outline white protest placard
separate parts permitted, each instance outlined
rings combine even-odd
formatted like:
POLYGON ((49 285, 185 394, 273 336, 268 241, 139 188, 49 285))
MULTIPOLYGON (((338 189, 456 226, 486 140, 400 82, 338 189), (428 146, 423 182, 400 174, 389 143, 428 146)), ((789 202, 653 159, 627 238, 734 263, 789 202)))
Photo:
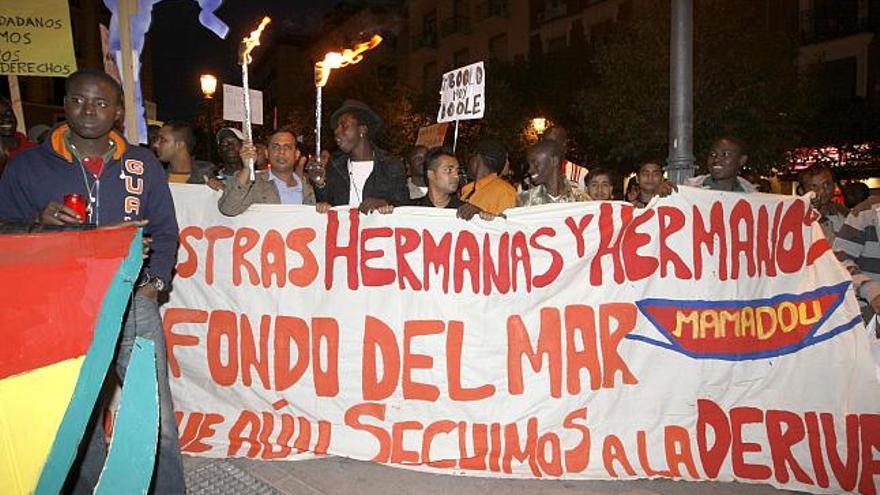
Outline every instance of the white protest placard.
POLYGON ((444 74, 441 83, 441 98, 437 121, 439 123, 483 118, 485 110, 485 72, 483 61, 459 68, 444 74))
MULTIPOLYGON (((223 84, 223 119, 228 121, 243 122, 245 116, 242 87, 227 84, 223 84)), ((262 92, 258 90, 250 89, 252 123, 258 125, 263 125, 263 107, 262 92)))

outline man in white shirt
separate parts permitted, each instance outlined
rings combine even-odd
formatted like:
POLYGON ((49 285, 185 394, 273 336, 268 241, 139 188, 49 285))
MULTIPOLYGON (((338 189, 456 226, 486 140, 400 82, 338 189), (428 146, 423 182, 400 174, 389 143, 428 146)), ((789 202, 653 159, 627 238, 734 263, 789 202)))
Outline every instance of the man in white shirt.
POLYGON ((373 212, 390 213, 395 206, 409 204, 406 170, 401 161, 375 146, 373 138, 382 125, 382 119, 365 104, 355 100, 347 100, 331 117, 331 124, 339 150, 332 156, 326 170, 314 164, 308 168, 309 177, 315 189, 317 211, 323 213, 333 206, 347 205, 358 208, 360 212, 365 214, 373 212))

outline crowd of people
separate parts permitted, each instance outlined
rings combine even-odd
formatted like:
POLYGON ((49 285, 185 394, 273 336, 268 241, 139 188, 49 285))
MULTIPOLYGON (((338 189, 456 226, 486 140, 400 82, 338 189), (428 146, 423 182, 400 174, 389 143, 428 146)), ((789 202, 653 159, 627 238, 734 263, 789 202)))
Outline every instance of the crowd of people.
MULTIPOLYGON (((135 335, 149 338, 156 343, 161 421, 155 493, 183 493, 184 481, 167 373, 158 295, 169 289, 177 252, 178 227, 169 183, 200 184, 222 192, 218 201, 219 211, 228 216, 240 215, 255 203, 313 205, 321 214, 336 206, 351 206, 363 213, 391 214, 396 207, 407 206, 453 209, 459 218, 494 220, 512 208, 557 203, 613 200, 618 178, 612 171, 596 166, 589 169, 567 160, 568 137, 563 127, 554 127, 527 150, 528 174, 523 184, 509 181, 510 159, 503 143, 486 137, 473 148, 463 168, 457 154, 447 149, 416 146, 402 160, 379 147, 375 141, 383 120, 365 103, 348 99, 330 118, 337 149, 311 158, 296 133, 282 128, 271 133, 265 143, 248 144, 239 130, 225 127, 215 134, 219 163, 195 159, 196 131, 190 123, 175 121, 165 122, 147 148, 128 143, 116 128, 124 113, 121 86, 101 70, 80 69, 66 79, 64 105, 66 122, 28 137, 16 132, 16 120, 8 100, 0 101, 0 219, 4 224, 49 230, 89 224, 101 227, 134 224, 144 227, 149 253, 124 323, 115 370, 123 378, 135 335), (64 196, 73 193, 82 195, 88 201, 85 216, 64 204, 64 196), (247 164, 254 162, 256 171, 253 181, 247 164)), ((803 193, 811 192, 818 220, 836 255, 850 273, 867 310, 880 311, 880 246, 876 206, 880 196, 871 196, 864 185, 844 188, 845 205, 835 200, 836 183, 829 167, 817 166, 804 171, 799 180, 803 193)), ((690 186, 749 195, 758 188, 740 175, 749 158, 745 143, 733 136, 717 138, 704 160, 709 173, 688 180, 690 186)), ((649 206, 656 197, 674 193, 676 187, 665 178, 661 159, 648 159, 640 163, 622 198, 640 209, 649 206)), ((70 483, 74 492, 90 492, 98 478, 104 455, 103 435, 94 428, 70 483)))

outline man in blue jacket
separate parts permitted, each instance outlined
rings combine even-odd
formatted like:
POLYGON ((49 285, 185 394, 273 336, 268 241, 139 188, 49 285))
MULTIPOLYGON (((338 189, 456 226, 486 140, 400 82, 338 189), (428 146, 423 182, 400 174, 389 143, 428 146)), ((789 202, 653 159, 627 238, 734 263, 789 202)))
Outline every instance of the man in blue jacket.
MULTIPOLYGON (((116 81, 102 71, 86 69, 75 72, 66 79, 64 105, 67 123, 57 126, 43 145, 21 153, 11 160, 0 182, 0 219, 12 222, 36 222, 46 225, 60 225, 82 223, 109 225, 129 221, 146 221, 145 233, 151 240, 149 257, 145 262, 135 295, 126 315, 115 364, 117 374, 124 379, 135 336, 147 337, 155 343, 159 383, 160 433, 157 462, 153 478, 153 492, 165 494, 184 493, 185 488, 176 425, 167 374, 165 343, 157 300, 159 293, 169 287, 177 251, 178 228, 171 193, 161 166, 148 149, 130 145, 112 127, 123 115, 122 90, 116 81), (62 205, 65 194, 81 194, 87 202, 86 218, 79 218, 75 211, 62 205)), ((73 493, 91 493, 101 471, 105 456, 100 414, 96 411, 78 470, 72 474, 73 493)))

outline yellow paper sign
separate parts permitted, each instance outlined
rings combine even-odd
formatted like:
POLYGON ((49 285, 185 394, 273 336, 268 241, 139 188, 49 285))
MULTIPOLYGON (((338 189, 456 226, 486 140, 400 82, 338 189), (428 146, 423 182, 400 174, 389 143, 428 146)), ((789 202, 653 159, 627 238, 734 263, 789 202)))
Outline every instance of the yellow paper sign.
POLYGON ((51 76, 64 77, 76 70, 76 63, 72 41, 71 24, 68 4, 66 0, 0 0, 0 74, 9 75, 51 76))

